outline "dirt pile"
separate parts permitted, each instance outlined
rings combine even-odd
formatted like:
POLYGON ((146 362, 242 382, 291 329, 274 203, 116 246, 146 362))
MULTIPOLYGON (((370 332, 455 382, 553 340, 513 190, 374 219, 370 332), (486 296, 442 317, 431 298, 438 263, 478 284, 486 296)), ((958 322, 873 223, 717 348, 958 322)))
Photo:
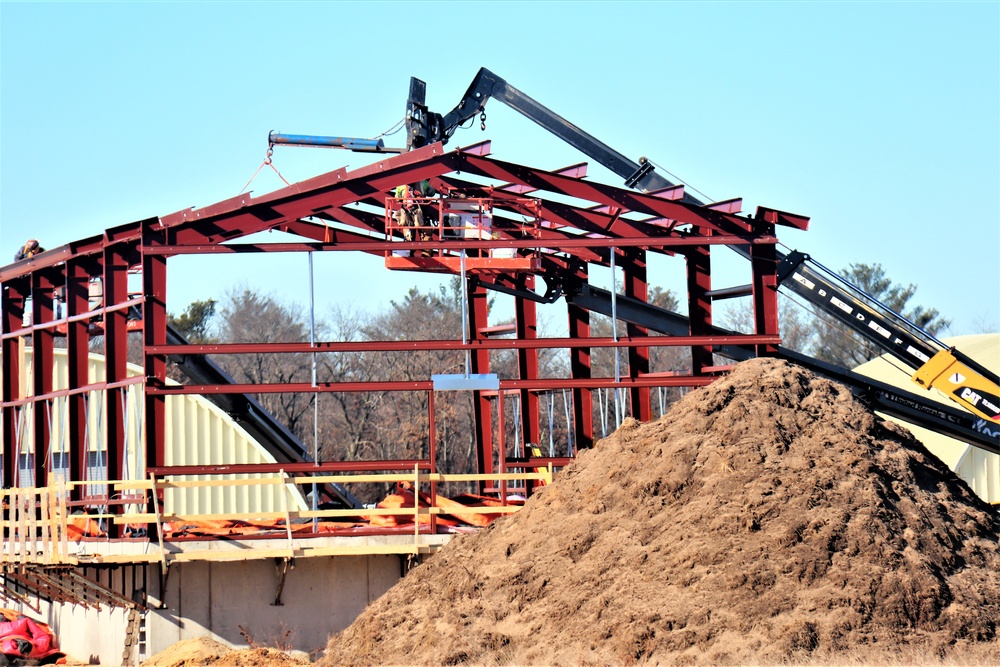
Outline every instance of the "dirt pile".
POLYGON ((266 667, 274 665, 292 667, 310 663, 307 659, 299 658, 277 649, 261 647, 242 649, 233 649, 226 645, 207 637, 183 640, 174 644, 142 663, 142 667, 266 667))
POLYGON ((201 665, 210 665, 232 651, 230 647, 206 636, 181 641, 174 644, 143 662, 141 667, 195 667, 201 665))
POLYGON ((906 432, 875 417, 844 388, 782 361, 756 359, 739 365, 731 375, 687 396, 659 421, 644 425, 631 421, 567 468, 520 512, 475 535, 459 539, 412 572, 331 641, 322 664, 622 664, 626 663, 717 664, 796 662, 863 656, 866 650, 949 657, 972 645, 980 665, 1000 661, 997 625, 1000 614, 1000 517, 906 432))
POLYGON ((213 663, 213 667, 269 667, 273 666, 296 667, 306 664, 310 664, 309 660, 296 657, 278 649, 258 647, 232 651, 213 663))

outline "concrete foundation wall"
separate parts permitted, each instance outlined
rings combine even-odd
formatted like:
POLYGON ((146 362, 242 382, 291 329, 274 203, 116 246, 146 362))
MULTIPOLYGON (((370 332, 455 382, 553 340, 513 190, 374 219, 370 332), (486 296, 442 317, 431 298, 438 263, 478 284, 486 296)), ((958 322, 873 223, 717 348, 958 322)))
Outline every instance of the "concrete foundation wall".
MULTIPOLYGON (((168 575, 164 609, 152 609, 144 614, 142 640, 133 653, 131 664, 136 665, 181 640, 208 636, 239 649, 249 645, 240 628, 257 644, 270 647, 280 642, 293 649, 315 653, 323 650, 330 635, 347 627, 366 606, 387 591, 401 576, 401 557, 393 555, 316 557, 299 559, 286 576, 280 606, 273 605, 278 581, 274 560, 223 562, 189 562, 173 564, 168 575)), ((41 603, 40 612, 8 602, 3 604, 50 624, 67 656, 86 664, 121 665, 128 620, 127 609, 88 609, 79 605, 41 603)), ((157 605, 159 565, 149 565, 147 573, 151 607, 157 605)))
POLYGON ((348 626, 366 606, 384 593, 401 577, 401 562, 398 556, 303 558, 287 574, 281 596, 281 606, 273 605, 278 578, 274 561, 218 562, 195 562, 172 566, 166 593, 166 609, 150 611, 147 617, 147 650, 151 656, 180 640, 209 635, 233 647, 246 647, 248 643, 242 632, 259 645, 272 645, 282 642, 295 649, 313 653, 324 649, 330 635, 348 626))
MULTIPOLYGON (((127 627, 128 611, 120 608, 99 611, 82 607, 59 604, 43 605, 41 610, 46 613, 41 617, 53 628, 60 643, 61 650, 71 658, 86 664, 121 665, 127 627)), ((34 618, 38 618, 38 614, 26 608, 21 611, 34 618)), ((134 659, 139 658, 138 652, 134 652, 134 659)))

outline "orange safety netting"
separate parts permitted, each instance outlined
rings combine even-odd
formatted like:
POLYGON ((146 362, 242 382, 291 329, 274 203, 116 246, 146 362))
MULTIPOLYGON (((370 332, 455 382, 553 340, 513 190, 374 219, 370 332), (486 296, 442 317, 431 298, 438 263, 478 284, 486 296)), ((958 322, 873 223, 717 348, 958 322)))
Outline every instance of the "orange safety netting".
MULTIPOLYGON (((235 536, 285 532, 289 530, 284 519, 239 520, 235 519, 216 520, 206 519, 163 523, 164 534, 169 537, 196 536, 235 536)), ((503 516, 505 512, 473 513, 460 511, 472 507, 499 507, 503 504, 497 499, 470 494, 462 494, 453 498, 437 495, 435 506, 447 510, 446 514, 437 515, 436 523, 441 527, 455 529, 486 526, 497 518, 503 516)), ((360 509, 356 517, 346 517, 340 521, 328 520, 313 521, 305 519, 291 524, 290 530, 293 534, 317 532, 322 533, 351 533, 370 528, 400 528, 414 525, 413 514, 389 515, 366 514, 360 509)), ((404 482, 397 485, 396 491, 377 504, 376 508, 387 509, 398 508, 413 509, 415 501, 421 509, 432 507, 430 495, 420 492, 415 499, 411 484, 404 482)), ((430 514, 423 514, 416 517, 421 525, 430 524, 430 514)), ((508 505, 524 504, 519 500, 511 500, 508 505)))
POLYGON ((71 516, 67 522, 66 531, 68 539, 78 541, 84 537, 103 537, 105 534, 96 520, 84 515, 78 516, 71 516))
MULTIPOLYGON (((465 524, 482 528, 505 514, 501 512, 493 513, 477 513, 461 512, 461 510, 471 507, 498 507, 502 505, 500 501, 492 498, 470 494, 463 494, 453 499, 438 495, 436 499, 436 506, 449 511, 447 514, 438 515, 437 521, 443 525, 455 526, 465 524)), ((396 492, 377 504, 377 508, 413 508, 416 502, 420 508, 428 508, 432 506, 430 495, 421 492, 416 500, 411 485, 407 482, 398 483, 396 492)), ((413 523, 413 515, 363 515, 372 525, 383 526, 399 526, 413 523)), ((417 515, 417 520, 422 524, 430 524, 430 514, 417 515)), ((518 501, 511 504, 520 504, 524 501, 518 501)))

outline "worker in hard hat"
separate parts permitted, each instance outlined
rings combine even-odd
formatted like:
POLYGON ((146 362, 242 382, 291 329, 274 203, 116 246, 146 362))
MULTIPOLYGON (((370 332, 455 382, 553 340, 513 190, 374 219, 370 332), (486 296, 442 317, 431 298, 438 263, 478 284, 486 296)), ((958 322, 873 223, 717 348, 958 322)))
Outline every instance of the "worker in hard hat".
MULTIPOLYGON (((401 203, 396 218, 399 225, 402 229, 405 240, 410 241, 414 239, 412 228, 417 228, 420 241, 428 241, 432 239, 432 235, 425 222, 428 217, 433 221, 433 216, 430 212, 425 216, 424 207, 420 200, 434 196, 436 192, 427 179, 415 184, 401 185, 395 188, 395 198, 401 203)), ((421 256, 430 256, 430 250, 423 250, 419 252, 421 256)))
POLYGON ((15 262, 30 258, 45 251, 39 244, 38 240, 30 239, 15 253, 15 262))

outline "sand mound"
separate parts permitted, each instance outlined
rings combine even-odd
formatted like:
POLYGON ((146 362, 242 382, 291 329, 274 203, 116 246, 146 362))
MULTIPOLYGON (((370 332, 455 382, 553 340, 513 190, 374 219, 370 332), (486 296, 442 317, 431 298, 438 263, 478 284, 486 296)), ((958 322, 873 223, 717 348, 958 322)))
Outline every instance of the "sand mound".
POLYGON ((213 639, 203 637, 181 641, 176 643, 142 663, 142 667, 198 667, 202 666, 223 667, 264 667, 275 665, 291 667, 310 663, 307 659, 296 657, 277 649, 262 647, 242 649, 234 649, 213 639))
POLYGON ((731 375, 687 396, 659 421, 644 425, 630 421, 564 471, 517 514, 477 534, 459 539, 407 576, 330 642, 322 664, 622 664, 626 663, 727 664, 797 661, 898 650, 913 655, 948 656, 968 644, 987 663, 1000 661, 996 622, 1000 615, 1000 517, 906 432, 878 419, 844 388, 784 362, 759 359, 740 364, 731 375))
POLYGON ((297 658, 277 649, 259 647, 232 651, 212 664, 213 667, 267 667, 273 665, 291 667, 310 663, 306 660, 297 658))
POLYGON ((183 640, 174 644, 143 662, 141 667, 193 667, 216 664, 219 659, 232 651, 230 647, 208 637, 201 637, 193 639, 183 640))

